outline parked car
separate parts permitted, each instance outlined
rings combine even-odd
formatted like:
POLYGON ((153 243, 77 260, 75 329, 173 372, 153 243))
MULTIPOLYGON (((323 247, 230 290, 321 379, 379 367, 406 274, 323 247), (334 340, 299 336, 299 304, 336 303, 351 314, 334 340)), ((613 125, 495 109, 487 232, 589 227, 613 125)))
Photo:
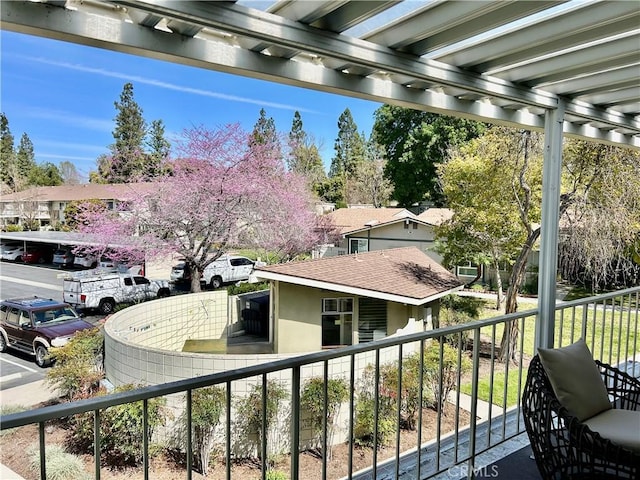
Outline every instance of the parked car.
POLYGON ((77 331, 94 328, 92 324, 81 318, 69 304, 51 299, 36 297, 3 300, 0 304, 0 353, 10 347, 34 356, 36 364, 40 367, 44 367, 51 363, 49 352, 50 347, 57 347, 64 346, 77 331))
POLYGON ((86 268, 94 268, 98 266, 98 256, 87 253, 80 252, 75 254, 73 265, 86 268))
POLYGON ((170 281, 174 283, 189 283, 191 280, 191 272, 189 267, 187 263, 183 261, 173 266, 171 270, 170 277, 170 281))
POLYGON ((75 256, 72 251, 71 247, 63 247, 56 250, 53 255, 53 264, 62 268, 74 265, 75 256))
POLYGON ((41 264, 51 262, 52 260, 53 253, 51 248, 46 246, 28 246, 26 250, 22 256, 22 261, 26 263, 37 263, 41 264))
POLYGON ((9 243, 7 244, 3 244, 0 251, 0 259, 10 261, 22 261, 22 256, 25 252, 23 244, 13 244, 9 243))

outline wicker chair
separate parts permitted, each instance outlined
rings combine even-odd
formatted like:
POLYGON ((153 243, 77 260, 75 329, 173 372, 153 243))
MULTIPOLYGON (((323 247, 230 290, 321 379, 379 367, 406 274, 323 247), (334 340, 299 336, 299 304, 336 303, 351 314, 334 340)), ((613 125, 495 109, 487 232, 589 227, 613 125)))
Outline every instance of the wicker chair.
MULTIPOLYGON (((593 431, 562 407, 556 397, 538 355, 530 363, 522 400, 525 426, 539 471, 543 479, 604 479, 609 478, 640 479, 640 453, 615 444, 593 431)), ((596 360, 614 408, 640 411, 640 381, 617 369, 596 360)))

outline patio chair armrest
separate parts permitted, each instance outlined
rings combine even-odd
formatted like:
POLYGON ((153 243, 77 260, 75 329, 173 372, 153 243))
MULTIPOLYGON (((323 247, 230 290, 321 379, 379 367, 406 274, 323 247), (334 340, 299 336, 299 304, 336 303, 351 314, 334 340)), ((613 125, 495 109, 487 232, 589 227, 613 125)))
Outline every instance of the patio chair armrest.
POLYGON ((596 360, 596 363, 599 368, 608 393, 612 401, 613 407, 629 410, 636 410, 640 411, 640 380, 639 380, 616 368, 596 360))

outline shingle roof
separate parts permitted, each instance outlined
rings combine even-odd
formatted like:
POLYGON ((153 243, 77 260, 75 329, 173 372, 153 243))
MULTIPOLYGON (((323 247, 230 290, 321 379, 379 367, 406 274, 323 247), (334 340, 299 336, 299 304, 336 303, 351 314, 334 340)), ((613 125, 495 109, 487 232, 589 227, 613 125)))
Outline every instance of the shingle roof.
POLYGON ((423 221, 432 225, 439 225, 443 223, 443 222, 452 218, 454 213, 453 210, 446 208, 430 208, 420 214, 417 218, 423 221))
POLYGON ((408 210, 403 208, 345 208, 336 210, 327 214, 333 221, 341 235, 343 235, 370 227, 374 228, 386 224, 406 218, 411 218, 432 225, 439 225, 453 216, 453 211, 446 208, 430 208, 419 215, 414 214, 408 210))
POLYGON ((0 202, 31 201, 69 201, 94 199, 111 200, 115 199, 120 200, 128 200, 138 195, 146 193, 156 188, 156 184, 152 183, 103 184, 93 184, 88 184, 64 185, 56 186, 36 187, 10 194, 0 196, 0 202))
POLYGON ((377 298, 382 298, 417 305, 423 304, 431 299, 460 288, 463 284, 453 275, 416 247, 404 247, 356 254, 332 257, 260 267, 256 268, 256 273, 259 277, 343 292, 349 292, 377 298))
POLYGON ((344 234, 349 232, 367 227, 369 223, 382 224, 395 220, 408 217, 415 218, 415 215, 403 208, 342 208, 326 214, 331 218, 341 234, 344 234))

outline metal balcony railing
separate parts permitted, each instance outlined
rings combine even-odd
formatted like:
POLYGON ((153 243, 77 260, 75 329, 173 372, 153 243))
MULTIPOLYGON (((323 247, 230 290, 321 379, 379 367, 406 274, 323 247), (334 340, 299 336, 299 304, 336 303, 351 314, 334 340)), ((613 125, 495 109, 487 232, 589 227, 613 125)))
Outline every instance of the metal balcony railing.
MULTIPOLYGON (((194 431, 192 414, 195 390, 216 385, 224 389, 224 411, 219 432, 219 448, 228 480, 234 478, 233 461, 239 457, 238 443, 247 444, 246 431, 235 428, 242 420, 235 401, 248 393, 245 386, 241 393, 235 385, 251 380, 260 394, 261 420, 253 437, 254 449, 251 454, 260 460, 258 475, 265 479, 272 465, 270 455, 275 449, 288 460, 285 474, 291 479, 299 478, 301 456, 311 447, 318 453, 317 478, 375 479, 430 478, 447 471, 473 475, 478 455, 524 432, 521 416, 520 400, 528 363, 534 352, 534 330, 538 313, 535 309, 504 316, 290 358, 245 368, 7 415, 1 418, 0 429, 4 430, 32 424, 39 425, 40 476, 46 480, 46 423, 92 411, 94 418, 94 477, 99 480, 101 472, 101 445, 100 418, 106 408, 142 401, 143 413, 143 433, 140 445, 144 478, 149 478, 149 446, 152 439, 149 423, 149 403, 158 398, 171 398, 181 413, 175 417, 186 433, 194 431), (309 432, 309 413, 303 409, 302 392, 311 373, 322 379, 322 421, 316 432, 309 432), (273 422, 265 415, 274 378, 283 379, 288 395, 286 410, 290 413, 273 422), (331 378, 343 378, 348 386, 348 394, 336 414, 328 414, 330 405, 329 382, 331 378), (332 441, 348 449, 347 461, 336 468, 329 454, 332 441), (427 417, 432 419, 432 428, 421 428, 427 417), (406 445, 406 431, 411 432, 411 446, 406 445), (366 466, 359 463, 364 453, 368 453, 366 466), (501 353, 509 360, 505 362, 497 361, 501 353), (405 430, 413 422, 416 430, 405 430)), ((640 315, 640 286, 608 294, 557 304, 555 323, 555 346, 566 345, 581 337, 585 339, 596 359, 619 366, 640 377, 640 342, 638 338, 640 315)), ((181 447, 185 455, 184 478, 192 479, 195 456, 193 435, 185 435, 181 447)))

